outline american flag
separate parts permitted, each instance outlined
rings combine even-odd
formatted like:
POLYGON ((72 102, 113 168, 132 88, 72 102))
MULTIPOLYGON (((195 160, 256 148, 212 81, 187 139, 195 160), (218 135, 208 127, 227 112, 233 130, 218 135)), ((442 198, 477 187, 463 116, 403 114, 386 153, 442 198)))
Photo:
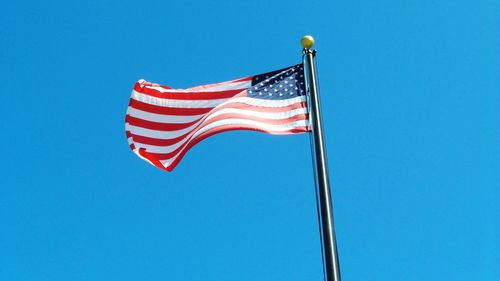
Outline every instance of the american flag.
POLYGON ((140 157, 159 168, 170 171, 178 164, 188 150, 196 144, 209 136, 219 133, 232 130, 253 130, 277 135, 303 133, 310 131, 307 107, 303 65, 299 64, 290 67, 262 74, 220 83, 200 86, 184 89, 176 89, 143 80, 139 80, 134 86, 125 119, 126 135, 131 149, 140 157))

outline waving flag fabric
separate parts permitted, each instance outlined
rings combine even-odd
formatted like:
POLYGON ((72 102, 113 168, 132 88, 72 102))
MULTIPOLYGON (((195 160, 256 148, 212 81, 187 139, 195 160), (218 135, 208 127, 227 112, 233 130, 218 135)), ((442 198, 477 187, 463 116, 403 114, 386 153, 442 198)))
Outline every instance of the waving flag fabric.
POLYGON ((303 64, 299 64, 275 71, 225 82, 183 89, 176 89, 145 81, 140 79, 134 86, 126 116, 126 135, 131 148, 138 156, 161 169, 172 171, 189 149, 202 140, 212 135, 226 131, 235 130, 253 130, 277 135, 303 133, 310 130, 306 101, 303 64))

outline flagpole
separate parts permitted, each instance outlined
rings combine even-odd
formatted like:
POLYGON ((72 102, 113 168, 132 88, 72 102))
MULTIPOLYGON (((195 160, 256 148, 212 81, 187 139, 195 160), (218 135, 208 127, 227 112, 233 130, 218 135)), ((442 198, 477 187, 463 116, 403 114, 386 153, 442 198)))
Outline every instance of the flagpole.
POLYGON ((311 49, 314 44, 314 40, 312 36, 304 36, 301 41, 305 58, 305 66, 307 69, 311 114, 312 130, 314 146, 314 160, 318 192, 317 201, 319 212, 318 214, 321 225, 321 232, 323 251, 323 258, 325 273, 325 281, 341 281, 340 270, 334 226, 332 201, 329 180, 327 161, 320 108, 318 90, 316 82, 316 75, 314 63, 314 59, 316 51, 311 49))

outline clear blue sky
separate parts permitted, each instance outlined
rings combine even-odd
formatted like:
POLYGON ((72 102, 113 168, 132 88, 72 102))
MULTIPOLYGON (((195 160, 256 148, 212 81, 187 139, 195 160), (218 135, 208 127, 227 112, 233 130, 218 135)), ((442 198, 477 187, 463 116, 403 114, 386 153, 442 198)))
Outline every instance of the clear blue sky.
POLYGON ((301 62, 299 39, 305 34, 313 34, 317 40, 319 74, 333 191, 336 228, 344 281, 389 280, 459 280, 500 281, 500 26, 497 1, 366 0, 352 1, 102 1, 5 1, 0 18, 1 135, 3 142, 0 183, 0 281, 150 280, 204 280, 231 281, 322 280, 321 261, 308 135, 278 137, 254 132, 230 132, 211 137, 191 150, 172 174, 164 172, 137 158, 129 149, 124 132, 124 117, 132 85, 140 77, 179 88, 217 82, 273 70, 301 62))

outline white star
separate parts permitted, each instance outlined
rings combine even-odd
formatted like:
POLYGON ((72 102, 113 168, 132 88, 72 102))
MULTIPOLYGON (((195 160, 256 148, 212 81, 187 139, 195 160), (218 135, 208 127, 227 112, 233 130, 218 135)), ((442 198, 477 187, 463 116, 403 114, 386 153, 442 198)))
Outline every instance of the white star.
POLYGON ((270 94, 269 92, 269 96, 272 96, 271 92, 270 94))
POLYGON ((264 88, 264 91, 267 92, 267 88, 264 88))
POLYGON ((274 88, 274 92, 277 92, 279 90, 275 89, 274 88))
POLYGON ((279 87, 282 88, 284 86, 280 84, 279 87))
POLYGON ((288 91, 288 89, 285 89, 285 91, 288 91))

